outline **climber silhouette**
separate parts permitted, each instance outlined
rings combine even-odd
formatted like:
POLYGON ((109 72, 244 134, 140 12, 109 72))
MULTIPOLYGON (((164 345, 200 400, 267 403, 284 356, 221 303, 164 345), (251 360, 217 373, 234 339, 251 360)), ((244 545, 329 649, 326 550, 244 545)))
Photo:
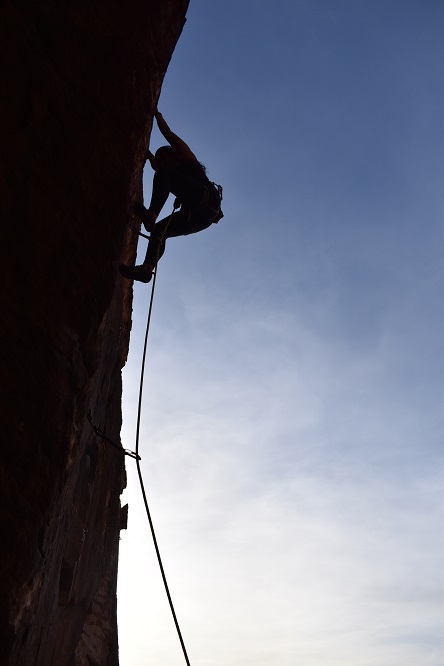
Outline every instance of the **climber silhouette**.
POLYGON ((135 202, 133 208, 135 213, 141 220, 146 230, 151 234, 145 259, 141 265, 135 266, 120 265, 119 271, 123 277, 147 283, 151 280, 152 274, 158 260, 163 255, 167 238, 195 233, 205 229, 222 218, 221 203, 222 188, 209 181, 206 170, 185 142, 172 132, 160 112, 156 111, 155 116, 160 131, 170 145, 160 147, 154 155, 148 150, 146 157, 154 170, 153 184, 151 201, 148 209, 139 202, 135 202), (176 196, 175 208, 180 207, 178 211, 156 223, 157 218, 167 200, 170 193, 176 196))

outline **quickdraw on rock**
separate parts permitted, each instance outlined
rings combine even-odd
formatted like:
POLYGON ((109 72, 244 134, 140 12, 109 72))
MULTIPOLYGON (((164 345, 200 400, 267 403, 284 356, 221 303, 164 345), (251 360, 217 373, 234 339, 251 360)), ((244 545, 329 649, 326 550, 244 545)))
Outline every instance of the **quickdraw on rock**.
POLYGON ((104 432, 97 426, 93 422, 91 410, 89 410, 87 414, 87 418, 91 425, 96 435, 119 451, 122 455, 131 457, 137 460, 141 459, 138 453, 129 450, 124 448, 121 443, 118 444, 106 436, 104 432))

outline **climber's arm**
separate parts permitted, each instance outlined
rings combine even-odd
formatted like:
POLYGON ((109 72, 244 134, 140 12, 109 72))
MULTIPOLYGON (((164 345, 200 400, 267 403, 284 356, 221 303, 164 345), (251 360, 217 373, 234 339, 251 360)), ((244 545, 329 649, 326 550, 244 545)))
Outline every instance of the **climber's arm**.
POLYGON ((150 150, 148 150, 145 155, 145 163, 147 160, 149 161, 152 168, 152 169, 156 171, 158 167, 157 162, 153 153, 152 154, 150 150))
POLYGON ((185 159, 192 159, 197 161, 197 158, 186 143, 170 129, 160 112, 156 111, 155 116, 160 132, 176 152, 185 159))

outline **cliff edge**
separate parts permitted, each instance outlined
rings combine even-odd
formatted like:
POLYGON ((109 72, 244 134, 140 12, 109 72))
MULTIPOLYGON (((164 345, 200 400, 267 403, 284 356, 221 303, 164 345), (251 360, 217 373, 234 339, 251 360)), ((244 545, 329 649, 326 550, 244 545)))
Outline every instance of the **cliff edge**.
POLYGON ((120 508, 120 495, 125 483, 125 460, 119 451, 96 437, 86 417, 90 409, 95 423, 114 441, 120 442, 121 412, 121 369, 126 360, 131 322, 131 288, 118 274, 118 263, 134 261, 136 240, 128 231, 131 201, 140 194, 143 159, 164 74, 185 21, 188 0, 128 0, 124 2, 65 3, 6 0, 3 7, 2 146, 0 189, 2 208, 1 314, 1 391, 0 518, 2 527, 0 581, 0 663, 12 666, 118 665, 116 594, 119 531, 125 524, 125 511, 120 508))

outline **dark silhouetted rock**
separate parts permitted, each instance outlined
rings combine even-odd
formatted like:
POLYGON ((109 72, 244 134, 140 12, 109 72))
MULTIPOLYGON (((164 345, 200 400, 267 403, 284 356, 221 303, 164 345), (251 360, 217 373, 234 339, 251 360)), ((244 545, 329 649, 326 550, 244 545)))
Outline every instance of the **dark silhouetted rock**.
POLYGON ((188 0, 144 0, 72 2, 6 0, 2 7, 2 75, 1 79, 2 159, 0 176, 1 222, 1 427, 0 485, 1 491, 0 662, 12 666, 117 665, 116 589, 119 530, 126 525, 126 514, 120 506, 120 495, 125 483, 125 459, 117 450, 96 437, 86 417, 90 408, 95 422, 113 440, 119 442, 121 422, 121 369, 126 359, 131 321, 131 288, 117 273, 119 262, 134 262, 136 240, 128 229, 131 200, 140 195, 143 160, 165 71, 184 23, 188 0))

